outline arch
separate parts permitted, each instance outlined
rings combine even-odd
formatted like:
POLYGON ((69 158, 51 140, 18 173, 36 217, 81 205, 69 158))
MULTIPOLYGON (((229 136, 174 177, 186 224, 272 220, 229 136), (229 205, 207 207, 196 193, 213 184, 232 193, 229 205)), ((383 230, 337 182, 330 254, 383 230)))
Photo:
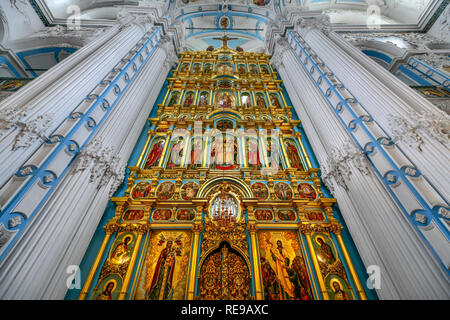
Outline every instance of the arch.
POLYGON ((198 198, 202 198, 209 194, 209 193, 213 188, 215 185, 221 183, 225 181, 229 182, 232 184, 237 186, 239 190, 243 192, 242 196, 247 198, 251 198, 254 196, 253 195, 250 189, 244 181, 240 179, 232 177, 228 177, 227 176, 223 177, 217 177, 207 182, 202 186, 198 192, 198 198))
POLYGON ((222 246, 222 244, 227 244, 229 248, 235 251, 243 258, 246 263, 249 272, 250 278, 251 280, 252 276, 252 272, 251 265, 250 261, 248 257, 248 254, 238 247, 233 245, 229 242, 225 240, 219 242, 215 245, 202 254, 201 258, 198 265, 199 265, 199 271, 197 277, 198 279, 200 276, 200 271, 207 257, 209 257, 209 256, 217 251, 219 251, 222 246))

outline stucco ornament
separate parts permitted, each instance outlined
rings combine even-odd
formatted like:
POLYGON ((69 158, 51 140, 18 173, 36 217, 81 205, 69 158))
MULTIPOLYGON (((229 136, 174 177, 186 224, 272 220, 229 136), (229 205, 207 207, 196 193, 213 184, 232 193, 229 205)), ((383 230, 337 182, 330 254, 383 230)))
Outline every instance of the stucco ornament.
POLYGON ((356 147, 353 142, 347 140, 341 147, 332 149, 327 159, 324 163, 321 163, 322 179, 325 184, 330 191, 334 192, 333 178, 335 182, 346 190, 348 190, 346 180, 349 180, 354 168, 357 168, 363 175, 370 175, 369 164, 367 158, 363 151, 356 147))
POLYGON ((20 148, 24 148, 28 147, 39 140, 45 141, 47 138, 48 130, 53 119, 53 114, 47 113, 33 118, 29 118, 27 109, 18 112, 12 105, 0 111, 0 139, 15 130, 17 131, 12 145, 12 150, 16 150, 20 148))
POLYGON ((440 142, 448 148, 450 147, 449 138, 450 140, 450 117, 443 113, 439 115, 435 114, 421 114, 414 112, 407 118, 398 116, 390 115, 389 124, 393 137, 393 142, 401 141, 411 147, 415 148, 420 151, 422 151, 422 145, 424 144, 423 133, 427 134, 440 142))
POLYGON ((91 183, 98 181, 97 190, 107 185, 110 184, 109 197, 115 192, 122 182, 125 176, 125 162, 116 152, 115 147, 103 147, 103 141, 99 139, 94 139, 82 150, 78 156, 75 172, 89 170, 90 174, 89 181, 91 183))

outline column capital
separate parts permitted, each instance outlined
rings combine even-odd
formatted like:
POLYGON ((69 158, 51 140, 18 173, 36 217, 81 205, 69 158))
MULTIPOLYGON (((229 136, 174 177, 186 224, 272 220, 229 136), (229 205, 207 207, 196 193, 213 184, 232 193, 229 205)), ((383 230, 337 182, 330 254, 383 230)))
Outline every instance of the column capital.
POLYGON ((177 56, 175 47, 171 36, 167 35, 164 35, 161 39, 158 45, 160 48, 164 50, 166 54, 166 58, 164 63, 164 67, 167 68, 171 68, 178 63, 178 56, 177 56))
POLYGON ((135 25, 141 28, 144 33, 150 30, 154 25, 154 20, 155 20, 153 16, 149 14, 141 15, 136 15, 132 14, 128 11, 126 9, 122 9, 122 10, 118 12, 116 19, 116 24, 120 30, 134 25, 135 25))
POLYGON ((328 15, 319 15, 321 16, 313 17, 300 17, 295 20, 295 30, 304 36, 306 32, 307 32, 313 29, 316 29, 327 35, 331 30, 331 24, 330 19, 328 15))
POLYGON ((278 69, 283 66, 284 66, 283 60, 286 54, 291 48, 285 37, 283 37, 278 35, 276 36, 274 52, 270 61, 273 66, 278 69))

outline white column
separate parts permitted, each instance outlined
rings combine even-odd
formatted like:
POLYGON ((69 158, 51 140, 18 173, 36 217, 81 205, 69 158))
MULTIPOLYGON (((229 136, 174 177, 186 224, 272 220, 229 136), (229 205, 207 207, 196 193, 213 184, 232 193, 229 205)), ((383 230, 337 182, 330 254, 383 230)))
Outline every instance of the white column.
MULTIPOLYGON (((276 45, 277 49, 272 60, 284 83, 322 169, 322 175, 327 185, 337 199, 340 210, 365 266, 376 265, 381 268, 381 289, 376 292, 381 299, 448 299, 450 287, 445 272, 441 267, 436 257, 427 247, 418 233, 413 229, 400 208, 380 180, 362 152, 353 142, 348 131, 336 115, 329 102, 308 73, 313 65, 303 55, 300 59, 308 62, 304 68, 296 52, 281 38, 276 45)), ((324 80, 321 85, 327 91, 324 80)))
MULTIPOLYGON (((319 57, 387 133, 395 141, 405 154, 446 200, 450 197, 450 184, 448 180, 442 177, 442 173, 448 171, 450 160, 450 145, 446 131, 450 123, 450 117, 426 100, 387 71, 382 68, 361 52, 357 53, 358 49, 334 32, 329 32, 329 37, 316 28, 307 27, 303 28, 299 27, 299 32, 319 57)), ((433 206, 439 204, 431 202, 433 206)))
MULTIPOLYGON (((0 266, 0 299, 63 299, 67 290, 66 282, 67 278, 66 269, 69 265, 79 265, 103 214, 112 193, 123 180, 124 165, 129 157, 145 124, 170 68, 177 59, 171 41, 166 36, 159 43, 125 93, 120 99, 112 112, 101 126, 87 147, 81 153, 55 191, 37 214, 32 224, 25 231, 10 253, 0 266)), ((82 270, 85 274, 90 270, 82 270)))
POLYGON ((113 68, 123 59, 142 37, 146 31, 146 22, 130 16, 122 20, 116 25, 99 33, 97 39, 79 50, 8 98, 0 103, 0 187, 8 180, 43 142, 47 136, 57 128, 88 96, 98 94, 99 83, 111 76, 113 68))

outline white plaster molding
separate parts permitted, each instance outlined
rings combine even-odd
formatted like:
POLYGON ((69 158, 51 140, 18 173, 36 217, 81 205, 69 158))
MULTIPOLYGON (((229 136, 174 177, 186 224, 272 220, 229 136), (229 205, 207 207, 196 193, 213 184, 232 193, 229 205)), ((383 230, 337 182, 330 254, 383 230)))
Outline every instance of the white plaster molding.
POLYGON ((447 113, 448 114, 450 114, 450 100, 444 100, 440 101, 433 101, 433 104, 441 110, 447 113))
MULTIPOLYGON (((440 44, 444 44, 445 42, 432 36, 428 34, 411 32, 413 33, 393 33, 382 32, 378 33, 339 33, 342 37, 351 43, 355 44, 365 40, 379 40, 383 38, 395 37, 401 39, 407 43, 412 46, 417 50, 428 51, 426 52, 433 50, 428 47, 430 46, 440 44)), ((399 45, 393 42, 389 42, 397 46, 399 45)))
POLYGON ((275 49, 270 62, 273 65, 278 69, 283 65, 284 56, 290 49, 289 45, 285 39, 285 38, 278 35, 276 35, 276 40, 275 49))
POLYGON ((329 178, 333 177, 337 183, 346 190, 349 190, 346 183, 352 174, 352 168, 356 167, 363 175, 370 175, 369 164, 365 155, 360 149, 356 147, 354 143, 348 140, 339 147, 333 148, 328 155, 327 161, 321 164, 322 174, 322 179, 330 191, 334 193, 334 187, 331 179, 329 178))
POLYGON ((0 110, 0 138, 1 138, 12 130, 19 129, 14 139, 14 143, 11 145, 13 152, 20 148, 27 148, 35 142, 40 139, 44 141, 48 138, 47 135, 53 119, 53 114, 47 113, 39 115, 33 119, 27 119, 29 112, 26 108, 21 110, 18 113, 14 106, 8 106, 8 107, 0 110))
POLYGON ((75 172, 76 173, 80 171, 89 170, 90 174, 89 182, 98 181, 97 190, 113 181, 109 194, 111 196, 117 189, 122 182, 125 176, 125 170, 126 162, 117 153, 114 147, 103 147, 103 141, 100 139, 94 139, 82 150, 78 156, 78 160, 75 172))
POLYGON ((123 9, 118 12, 116 19, 118 25, 120 29, 126 28, 131 26, 136 25, 141 28, 143 32, 147 32, 153 27, 154 23, 154 18, 151 14, 137 15, 130 13, 127 9, 123 9))
POLYGON ((163 49, 166 54, 166 59, 164 62, 164 67, 167 68, 171 68, 176 64, 178 63, 178 57, 175 51, 175 47, 174 45, 171 37, 167 35, 164 35, 161 39, 159 44, 158 45, 163 49))
POLYGON ((450 116, 444 114, 440 115, 432 114, 421 114, 414 112, 407 118, 390 114, 389 125, 393 138, 392 136, 394 142, 401 141, 419 151, 422 151, 422 146, 424 142, 422 135, 425 132, 440 142, 448 148, 450 147, 450 116))
POLYGON ((300 33, 304 34, 305 36, 308 31, 308 30, 315 29, 319 30, 323 33, 327 35, 331 30, 331 28, 330 17, 326 15, 322 15, 317 17, 312 18, 308 18, 300 17, 295 20, 295 30, 300 33))

